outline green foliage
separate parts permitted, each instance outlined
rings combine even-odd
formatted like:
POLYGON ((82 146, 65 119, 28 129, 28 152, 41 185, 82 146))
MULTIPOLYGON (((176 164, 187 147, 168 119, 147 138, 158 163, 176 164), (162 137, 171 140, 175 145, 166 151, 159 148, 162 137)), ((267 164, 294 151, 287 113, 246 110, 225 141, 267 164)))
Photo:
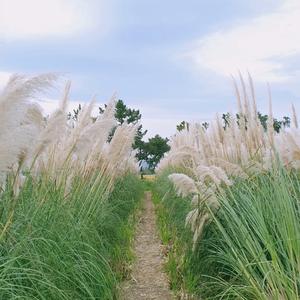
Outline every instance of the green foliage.
MULTIPOLYGON (((282 120, 279 120, 275 118, 273 120, 273 127, 275 131, 275 132, 279 133, 281 129, 285 128, 289 128, 290 126, 291 121, 289 117, 285 116, 282 120)), ((268 115, 263 114, 259 112, 257 114, 258 119, 265 130, 267 130, 268 122, 268 115)), ((224 129, 226 129, 229 125, 231 117, 230 113, 227 113, 222 115, 223 125, 224 123, 224 129)), ((237 122, 242 118, 242 116, 238 114, 236 114, 237 122)), ((245 117, 245 124, 247 128, 247 120, 245 117)))
MULTIPOLYGON (((141 162, 144 161, 148 166, 150 172, 153 172, 156 166, 165 153, 170 150, 170 148, 167 143, 169 139, 163 138, 158 135, 149 139, 146 143, 143 139, 147 132, 147 130, 143 130, 141 123, 137 129, 134 143, 132 147, 137 150, 136 159, 141 162)), ((142 116, 139 110, 128 108, 122 100, 118 100, 116 104, 116 108, 115 117, 118 123, 118 125, 122 125, 125 121, 131 124, 138 124, 141 120, 142 116)), ((78 109, 74 109, 73 112, 68 114, 68 118, 77 121, 78 119, 78 115, 82 108, 80 103, 78 109)), ((117 127, 114 127, 108 138, 108 141, 112 141, 111 140, 117 127)), ((107 106, 105 103, 104 108, 99 107, 99 113, 103 114, 107 106)))
MULTIPOLYGON (((136 124, 140 121, 142 116, 139 110, 132 109, 127 107, 123 101, 124 100, 118 100, 116 104, 116 108, 115 117, 119 125, 123 124, 125 121, 129 124, 136 124)), ((141 150, 143 147, 144 143, 142 139, 145 135, 147 132, 147 130, 143 130, 142 125, 139 125, 137 131, 134 144, 133 145, 133 149, 138 149, 137 157, 139 161, 139 154, 141 150)), ((116 126, 112 131, 109 137, 109 141, 111 140, 113 136, 116 129, 116 126)), ((106 104, 104 109, 100 107, 99 108, 99 113, 102 114, 107 106, 106 104)))
MULTIPOLYGON (((275 117, 273 121, 273 126, 274 130, 278 133, 283 128, 289 128, 291 123, 291 121, 289 117, 285 116, 282 120, 277 120, 275 117)), ((264 115, 259 112, 258 113, 258 118, 260 121, 264 129, 267 130, 268 116, 269 115, 264 115)))
POLYGON ((208 280, 202 287, 203 292, 209 293, 207 289, 213 285, 213 281, 217 291, 227 297, 243 299, 299 299, 300 274, 298 253, 300 249, 300 220, 299 205, 300 185, 296 174, 289 174, 282 170, 277 170, 270 174, 260 175, 245 181, 238 181, 220 200, 222 208, 215 217, 215 239, 209 243, 205 250, 203 260, 205 270, 223 270, 222 274, 213 272, 214 280, 208 280))
MULTIPOLYGON (((185 129, 189 130, 189 128, 190 124, 188 122, 184 121, 181 122, 181 123, 176 126, 177 131, 181 131, 185 129)), ((208 129, 209 125, 209 123, 208 122, 204 122, 201 124, 202 126, 205 130, 208 129)))
MULTIPOLYGON (((160 160, 164 155, 170 148, 167 143, 169 139, 165 139, 157 135, 147 141, 143 141, 143 137, 147 134, 147 130, 143 130, 142 125, 139 125, 133 146, 133 149, 136 149, 137 151, 136 157, 138 161, 145 161, 152 172, 160 160)), ((127 107, 122 100, 118 100, 116 104, 116 111, 115 116, 120 126, 126 121, 130 124, 136 124, 141 121, 142 116, 139 110, 132 109, 127 107)), ((111 139, 114 133, 115 128, 110 135, 109 140, 111 139)), ((104 113, 104 110, 100 108, 100 113, 104 113)))
POLYGON ((204 299, 243 299, 247 300, 268 299, 299 299, 300 275, 300 263, 298 254, 300 250, 300 208, 299 204, 300 188, 299 179, 296 174, 289 174, 282 170, 278 170, 268 174, 263 174, 244 180, 237 180, 234 186, 227 190, 225 194, 219 197, 221 207, 214 217, 213 221, 206 226, 194 252, 191 249, 191 235, 185 232, 184 221, 186 213, 189 209, 189 199, 182 199, 177 197, 166 176, 162 176, 157 183, 155 188, 157 205, 159 212, 160 228, 164 232, 163 237, 166 243, 166 236, 171 244, 169 258, 172 286, 176 289, 182 289, 192 294, 200 295, 204 299))
POLYGON ((183 121, 175 127, 178 129, 176 130, 181 131, 185 129, 189 130, 189 123, 185 121, 183 121))
POLYGON ((77 178, 68 195, 64 195, 63 190, 45 177, 36 182, 28 178, 18 198, 13 199, 10 184, 1 196, 0 208, 2 212, 0 218, 1 224, 11 224, 6 233, 0 241, 0 299, 51 299, 55 300, 64 299, 115 299, 117 292, 116 286, 117 280, 126 274, 126 262, 131 259, 130 244, 132 237, 132 222, 130 217, 142 196, 142 187, 138 178, 128 175, 117 182, 112 193, 108 195, 105 192, 105 184, 98 182, 95 187, 96 177, 87 181, 77 178), (13 218, 7 223, 11 216, 13 210, 13 218), (15 207, 11 211, 13 202, 15 207))
POLYGON ((80 112, 82 109, 81 103, 80 105, 79 103, 78 108, 74 109, 73 108, 73 112, 69 112, 67 116, 68 120, 72 119, 72 120, 76 121, 78 120, 78 116, 80 112))
POLYGON ((200 263, 194 259, 194 254, 192 251, 192 237, 193 235, 190 229, 185 226, 185 217, 191 208, 189 200, 178 197, 167 177, 170 172, 167 170, 160 176, 159 176, 153 187, 153 200, 155 204, 157 216, 157 220, 161 238, 168 250, 168 253, 166 265, 166 270, 169 276, 170 280, 171 289, 177 292, 184 292, 192 295, 197 292, 197 283, 200 279, 200 275, 195 272, 194 267, 200 263))
POLYGON ((131 109, 126 106, 122 100, 118 100, 116 104, 116 111, 115 116, 117 120, 120 124, 123 124, 125 121, 126 120, 130 125, 131 123, 136 124, 141 119, 141 115, 139 111, 140 110, 131 109))
POLYGON ((153 138, 149 138, 148 142, 145 142, 142 151, 141 158, 147 162, 149 170, 155 171, 154 170, 155 168, 161 159, 163 158, 164 154, 170 150, 170 146, 168 144, 168 140, 167 138, 163 138, 159 135, 155 135, 153 138))

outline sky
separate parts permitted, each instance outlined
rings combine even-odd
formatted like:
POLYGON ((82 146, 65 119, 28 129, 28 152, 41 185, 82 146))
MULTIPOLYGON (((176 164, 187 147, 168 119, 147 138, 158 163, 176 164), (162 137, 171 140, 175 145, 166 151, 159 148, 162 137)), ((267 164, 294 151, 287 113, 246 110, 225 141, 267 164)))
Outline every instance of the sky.
POLYGON ((148 137, 158 134, 167 137, 175 132, 177 124, 183 120, 190 121, 209 121, 217 112, 221 113, 235 110, 235 99, 231 76, 237 77, 239 71, 246 77, 249 71, 254 81, 258 105, 260 110, 267 113, 268 101, 267 83, 271 86, 274 114, 278 117, 290 114, 291 102, 300 110, 300 0, 148 0, 0 0, 0 87, 3 86, 12 73, 31 74, 54 72, 61 74, 61 78, 57 84, 57 88, 44 98, 41 103, 46 114, 54 109, 61 94, 64 83, 68 79, 72 80, 71 103, 70 110, 76 105, 89 101, 95 94, 99 104, 107 102, 114 93, 130 107, 141 109, 143 127, 148 130, 148 137))

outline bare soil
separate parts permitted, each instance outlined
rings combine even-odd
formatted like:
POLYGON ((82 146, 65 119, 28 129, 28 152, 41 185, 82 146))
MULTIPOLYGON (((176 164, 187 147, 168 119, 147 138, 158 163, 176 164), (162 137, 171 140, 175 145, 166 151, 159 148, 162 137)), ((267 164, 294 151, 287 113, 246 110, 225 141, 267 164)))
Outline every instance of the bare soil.
POLYGON ((136 260, 133 266, 131 277, 128 281, 123 284, 121 294, 121 299, 126 300, 145 300, 143 299, 152 300, 169 300, 174 299, 169 289, 169 285, 167 275, 165 274, 163 269, 164 259, 162 252, 162 247, 160 239, 158 237, 156 230, 154 206, 151 200, 151 193, 146 191, 145 196, 143 210, 137 229, 134 245, 134 249, 136 260))

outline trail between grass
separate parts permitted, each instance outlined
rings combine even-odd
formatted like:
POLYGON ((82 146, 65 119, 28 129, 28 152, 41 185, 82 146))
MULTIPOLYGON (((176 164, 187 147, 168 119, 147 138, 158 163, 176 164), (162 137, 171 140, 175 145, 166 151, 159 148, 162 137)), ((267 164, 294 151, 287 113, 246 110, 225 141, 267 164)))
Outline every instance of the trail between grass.
POLYGON ((131 279, 125 283, 122 289, 122 299, 125 300, 154 299, 165 300, 169 300, 173 299, 172 295, 170 291, 167 276, 163 271, 163 256, 161 252, 161 243, 156 231, 154 206, 151 200, 151 193, 146 191, 145 196, 143 210, 140 221, 137 227, 137 231, 134 245, 134 249, 136 260, 132 270, 131 279))

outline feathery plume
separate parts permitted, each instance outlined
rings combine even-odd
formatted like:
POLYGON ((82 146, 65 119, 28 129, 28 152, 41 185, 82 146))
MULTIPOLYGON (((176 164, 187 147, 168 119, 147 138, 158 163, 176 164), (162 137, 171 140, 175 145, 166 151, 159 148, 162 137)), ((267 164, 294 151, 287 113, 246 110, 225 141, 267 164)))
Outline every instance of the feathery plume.
POLYGON ((184 174, 176 173, 174 173, 168 176, 168 177, 172 182, 173 183, 178 194, 184 197, 185 197, 192 194, 198 193, 198 191, 194 180, 188 176, 184 174))

